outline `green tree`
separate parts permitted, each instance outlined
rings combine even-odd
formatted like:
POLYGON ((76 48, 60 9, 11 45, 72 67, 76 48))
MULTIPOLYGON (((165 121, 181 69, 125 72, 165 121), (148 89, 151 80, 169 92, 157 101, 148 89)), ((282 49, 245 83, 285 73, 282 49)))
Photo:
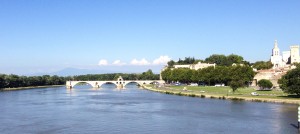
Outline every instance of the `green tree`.
POLYGON ((265 89, 269 89, 273 87, 273 85, 271 81, 266 79, 262 79, 258 81, 258 84, 260 88, 265 89))
POLYGON ((175 61, 171 60, 167 63, 169 65, 167 66, 171 68, 174 67, 175 63, 175 61))
POLYGON ((171 79, 172 75, 171 77, 172 73, 172 70, 169 68, 166 69, 161 72, 162 78, 165 82, 166 80, 166 83, 170 83, 172 80, 171 79))
POLYGON ((145 73, 144 71, 140 76, 139 74, 139 79, 142 80, 158 80, 159 78, 159 74, 154 74, 150 68, 149 71, 148 69, 145 73))
POLYGON ((228 65, 228 61, 226 56, 224 55, 214 54, 212 55, 204 60, 206 61, 204 62, 212 63, 216 63, 217 65, 226 66, 228 65))
POLYGON ((190 76, 191 82, 198 83, 199 83, 200 79, 199 81, 198 75, 198 71, 196 70, 191 70, 191 78, 190 76))
POLYGON ((233 91, 234 92, 239 88, 244 87, 244 82, 241 80, 232 80, 229 84, 229 85, 233 91))
POLYGON ((241 66, 237 65, 239 66, 231 66, 229 69, 229 74, 228 72, 229 80, 229 85, 233 90, 234 91, 238 88, 243 87, 249 84, 252 80, 255 74, 252 68, 248 66, 241 66))
POLYGON ((213 74, 214 75, 215 68, 213 67, 206 67, 208 68, 199 69, 198 73, 199 81, 204 82, 209 85, 215 84, 214 78, 213 74))
POLYGON ((266 69, 270 69, 274 66, 273 65, 270 61, 258 61, 253 64, 253 68, 256 68, 258 70, 266 69))
POLYGON ((278 81, 279 84, 281 89, 285 92, 291 94, 297 94, 295 95, 300 96, 300 67, 298 67, 294 69, 287 72, 287 74, 286 74, 280 79, 278 81))
POLYGON ((243 63, 244 60, 242 56, 237 55, 233 54, 232 54, 228 56, 227 55, 227 60, 228 66, 232 65, 234 63, 239 64, 243 63))
POLYGON ((20 87, 20 86, 22 82, 22 80, 21 82, 18 75, 10 74, 12 75, 7 75, 6 78, 6 80, 8 83, 7 87, 13 88, 16 87, 20 87))
POLYGON ((0 74, 0 89, 3 88, 5 88, 6 84, 6 80, 5 79, 6 75, 2 74, 0 74))

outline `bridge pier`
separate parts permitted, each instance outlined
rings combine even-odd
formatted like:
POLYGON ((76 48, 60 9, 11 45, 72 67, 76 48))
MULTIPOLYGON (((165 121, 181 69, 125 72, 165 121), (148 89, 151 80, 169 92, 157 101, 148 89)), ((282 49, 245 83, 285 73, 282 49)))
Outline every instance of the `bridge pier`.
POLYGON ((72 89, 74 87, 71 85, 71 81, 66 81, 66 88, 68 89, 72 89))
POLYGON ((91 86, 94 88, 100 88, 98 81, 97 83, 96 81, 94 85, 91 86))
POLYGON ((124 88, 123 84, 118 84, 117 87, 117 89, 124 89, 125 87, 124 88))

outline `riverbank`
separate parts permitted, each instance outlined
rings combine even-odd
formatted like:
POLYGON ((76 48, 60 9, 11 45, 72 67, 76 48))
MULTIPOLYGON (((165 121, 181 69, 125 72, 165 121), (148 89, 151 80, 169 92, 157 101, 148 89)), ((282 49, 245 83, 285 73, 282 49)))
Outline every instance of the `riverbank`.
MULTIPOLYGON (((200 87, 171 87, 156 87, 156 88, 152 86, 147 85, 149 86, 144 86, 144 88, 151 91, 163 93, 168 94, 183 96, 195 97, 204 98, 220 99, 229 100, 250 101, 255 102, 260 102, 279 103, 296 104, 300 104, 300 98, 293 98, 289 97, 281 91, 276 91, 272 92, 272 91, 268 93, 270 94, 265 94, 269 92, 265 91, 258 93, 262 95, 256 96, 251 96, 251 91, 256 91, 253 89, 243 89, 246 91, 241 91, 236 93, 236 94, 231 93, 226 87, 221 90, 221 88, 213 87, 206 87, 207 90, 200 90, 199 89, 200 87), (217 92, 209 92, 208 90, 220 90, 221 91, 217 92), (226 93, 224 91, 225 89, 226 93)), ((205 89, 205 86, 200 88, 205 89)))
POLYGON ((66 86, 64 85, 49 85, 45 86, 34 86, 24 87, 10 88, 6 88, 0 89, 0 91, 7 91, 22 90, 30 89, 39 88, 46 88, 53 87, 57 87, 66 86))

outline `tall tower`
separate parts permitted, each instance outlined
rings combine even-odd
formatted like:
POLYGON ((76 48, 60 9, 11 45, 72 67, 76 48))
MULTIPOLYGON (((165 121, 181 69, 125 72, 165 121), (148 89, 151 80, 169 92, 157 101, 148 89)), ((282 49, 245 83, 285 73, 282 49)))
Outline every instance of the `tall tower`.
POLYGON ((274 69, 284 67, 285 65, 283 61, 282 56, 280 54, 280 49, 278 48, 278 44, 276 39, 274 43, 274 48, 272 50, 271 63, 272 61, 273 67, 274 69))
POLYGON ((274 47, 272 50, 272 56, 280 56, 280 48, 279 50, 277 40, 275 40, 274 47))
POLYGON ((293 62, 294 63, 299 63, 300 62, 299 51, 299 45, 293 45, 295 46, 290 46, 291 52, 291 61, 290 59, 292 65, 293 62))

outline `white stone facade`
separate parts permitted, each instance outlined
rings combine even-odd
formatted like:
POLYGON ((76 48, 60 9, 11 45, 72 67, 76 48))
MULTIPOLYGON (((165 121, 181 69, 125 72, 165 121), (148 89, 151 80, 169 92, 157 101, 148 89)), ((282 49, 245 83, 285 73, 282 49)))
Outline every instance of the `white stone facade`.
POLYGON ((290 47, 290 51, 285 51, 282 53, 282 57, 280 54, 280 50, 278 46, 277 40, 275 40, 274 47, 272 50, 271 61, 271 62, 273 65, 273 69, 283 68, 286 67, 287 64, 298 63, 300 62, 299 50, 299 46, 298 45, 292 46, 290 47))
POLYGON ((285 62, 283 62, 283 58, 280 54, 280 48, 279 50, 277 40, 275 40, 274 47, 272 50, 271 63, 272 61, 273 67, 274 68, 281 68, 285 66, 285 62))
POLYGON ((291 58, 290 56, 291 60, 291 64, 294 63, 299 63, 300 60, 299 55, 299 46, 295 45, 296 46, 290 46, 291 52, 291 58))
POLYGON ((282 53, 282 57, 284 62, 287 63, 289 62, 289 58, 291 57, 291 52, 289 51, 283 51, 282 53))
POLYGON ((204 63, 198 62, 197 64, 193 64, 181 65, 174 65, 174 68, 187 68, 195 70, 201 69, 213 66, 214 68, 216 66, 215 62, 214 64, 204 63))

